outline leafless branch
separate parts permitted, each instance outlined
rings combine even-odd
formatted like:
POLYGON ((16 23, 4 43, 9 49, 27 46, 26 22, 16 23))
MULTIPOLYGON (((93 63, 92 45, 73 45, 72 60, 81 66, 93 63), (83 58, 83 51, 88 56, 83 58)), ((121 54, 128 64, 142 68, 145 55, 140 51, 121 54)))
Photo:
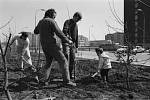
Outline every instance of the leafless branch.
POLYGON ((112 8, 109 0, 108 1, 109 7, 111 12, 117 21, 121 26, 125 26, 124 25, 121 20, 121 23, 120 20, 119 21, 117 14, 116 16, 112 8))
POLYGON ((108 24, 108 23, 105 19, 106 24, 110 29, 111 27, 114 31, 118 32, 118 30, 123 32, 123 30, 118 28, 116 28, 108 24))
POLYGON ((122 24, 123 26, 124 24, 124 23, 120 18, 116 12, 114 4, 114 0, 113 1, 113 9, 114 13, 117 18, 122 24))
POLYGON ((6 62, 6 56, 7 50, 11 36, 11 35, 10 33, 9 38, 7 42, 5 51, 3 51, 1 43, 1 40, 0 42, 0 46, 1 54, 3 62, 4 70, 5 70, 4 73, 4 77, 5 75, 4 79, 5 83, 4 82, 4 87, 3 88, 8 99, 8 100, 12 100, 10 93, 7 87, 8 87, 8 72, 6 62))
POLYGON ((12 21, 13 17, 11 17, 9 21, 5 24, 0 27, 0 29, 4 28, 6 26, 12 21))

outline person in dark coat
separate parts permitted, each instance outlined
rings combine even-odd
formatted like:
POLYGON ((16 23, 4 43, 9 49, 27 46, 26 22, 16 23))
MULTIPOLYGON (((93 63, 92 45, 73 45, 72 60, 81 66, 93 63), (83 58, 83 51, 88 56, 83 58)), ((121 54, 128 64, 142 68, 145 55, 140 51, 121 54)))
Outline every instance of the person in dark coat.
POLYGON ((44 82, 48 81, 50 73, 50 67, 53 60, 54 58, 57 62, 58 61, 60 67, 62 71, 63 82, 66 84, 69 84, 75 86, 76 84, 70 81, 69 67, 68 66, 67 60, 60 47, 56 42, 56 35, 60 38, 63 43, 66 43, 70 45, 72 42, 72 41, 68 39, 65 35, 60 29, 57 24, 55 20, 54 20, 56 16, 56 12, 54 9, 50 9, 46 11, 45 14, 44 18, 41 20, 39 22, 34 31, 35 34, 40 34, 40 40, 42 48, 46 58, 46 63, 44 67, 42 68, 42 72, 44 75, 44 77, 39 79, 43 82, 44 82))
POLYGON ((80 12, 76 12, 76 14, 75 12, 72 19, 69 19, 64 22, 63 31, 66 36, 73 41, 73 45, 71 46, 68 45, 68 43, 62 43, 63 49, 63 51, 65 55, 68 60, 69 66, 70 77, 71 79, 73 78, 72 73, 73 69, 75 66, 75 53, 77 52, 78 44, 78 27, 77 22, 79 22, 82 18, 82 16, 80 12))

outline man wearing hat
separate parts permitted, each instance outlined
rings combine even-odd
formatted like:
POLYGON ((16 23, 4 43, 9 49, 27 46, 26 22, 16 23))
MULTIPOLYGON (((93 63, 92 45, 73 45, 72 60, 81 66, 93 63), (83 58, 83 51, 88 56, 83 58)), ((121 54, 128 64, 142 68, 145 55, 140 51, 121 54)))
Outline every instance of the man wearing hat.
POLYGON ((18 65, 19 65, 21 70, 25 70, 24 69, 23 61, 24 62, 27 64, 35 71, 35 69, 33 65, 32 66, 31 54, 30 56, 29 46, 30 42, 28 36, 28 32, 22 32, 18 33, 22 35, 19 35, 21 36, 17 35, 14 37, 13 38, 10 43, 9 46, 11 46, 15 40, 17 42, 16 45, 16 49, 18 57, 18 65))
POLYGON ((79 22, 82 18, 82 16, 80 12, 76 12, 76 14, 75 12, 72 19, 69 19, 64 22, 63 31, 66 36, 71 40, 73 41, 73 45, 71 46, 68 45, 68 43, 62 43, 63 47, 63 51, 68 61, 69 65, 70 78, 72 79, 73 78, 72 73, 73 69, 75 66, 75 53, 77 52, 78 44, 78 27, 77 22, 79 22))

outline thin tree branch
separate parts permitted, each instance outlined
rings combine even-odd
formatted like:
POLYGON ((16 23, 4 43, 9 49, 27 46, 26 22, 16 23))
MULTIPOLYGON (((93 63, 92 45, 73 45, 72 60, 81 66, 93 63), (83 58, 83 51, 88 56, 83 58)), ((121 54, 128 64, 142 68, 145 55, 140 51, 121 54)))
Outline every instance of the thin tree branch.
POLYGON ((6 26, 12 21, 13 17, 11 17, 9 21, 5 24, 0 27, 0 29, 4 28, 6 26))
POLYGON ((110 26, 106 20, 105 21, 107 26, 111 28, 115 31, 118 31, 119 30, 123 32, 124 30, 117 28, 110 26))
POLYGON ((108 2, 110 9, 111 12, 117 21, 122 27, 123 25, 122 21, 121 23, 120 21, 116 16, 114 13, 110 4, 110 1, 108 0, 108 2))
POLYGON ((11 36, 11 35, 10 33, 9 39, 8 39, 5 51, 3 51, 1 43, 1 40, 0 42, 0 46, 1 54, 3 62, 4 70, 5 68, 4 75, 4 81, 5 79, 4 87, 3 88, 8 99, 8 100, 12 100, 10 93, 8 89, 8 72, 6 64, 6 55, 8 46, 11 36))
POLYGON ((124 24, 124 23, 120 18, 116 12, 114 4, 114 0, 113 1, 113 9, 114 13, 117 18, 122 24, 123 26, 124 24))

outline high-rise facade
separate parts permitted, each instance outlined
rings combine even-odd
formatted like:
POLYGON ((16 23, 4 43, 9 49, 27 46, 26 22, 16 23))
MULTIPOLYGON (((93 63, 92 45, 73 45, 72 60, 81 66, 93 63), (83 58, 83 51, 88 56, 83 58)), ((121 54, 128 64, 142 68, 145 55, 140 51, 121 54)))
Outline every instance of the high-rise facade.
POLYGON ((150 1, 148 0, 124 0, 124 21, 125 39, 124 37, 125 44, 129 43, 135 45, 141 45, 147 48, 148 47, 150 47, 150 27, 149 29, 150 25, 150 1))

